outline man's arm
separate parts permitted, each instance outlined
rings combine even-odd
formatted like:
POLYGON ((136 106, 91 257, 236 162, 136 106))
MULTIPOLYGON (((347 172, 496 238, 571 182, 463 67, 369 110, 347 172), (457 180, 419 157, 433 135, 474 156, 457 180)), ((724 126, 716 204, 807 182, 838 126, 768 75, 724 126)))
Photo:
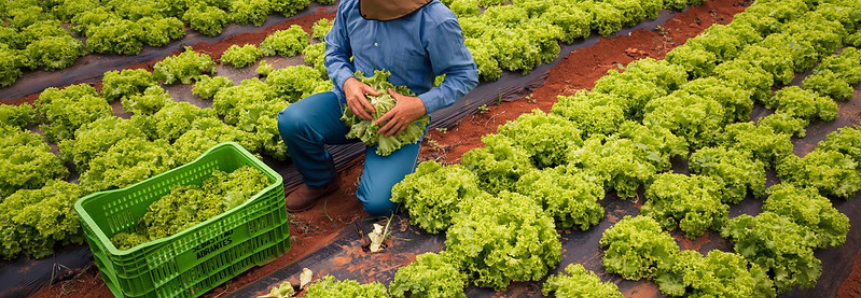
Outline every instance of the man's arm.
POLYGON ((465 45, 461 29, 456 19, 448 19, 437 26, 432 32, 428 40, 427 48, 434 74, 439 75, 446 74, 445 81, 439 86, 417 96, 423 101, 427 114, 451 105, 461 98, 478 84, 478 71, 471 54, 465 45))
POLYGON ((353 76, 355 69, 350 60, 352 53, 349 37, 347 33, 346 26, 345 3, 349 1, 342 1, 337 13, 332 27, 330 31, 325 37, 326 45, 324 63, 329 76, 337 88, 343 88, 346 81, 353 76))
POLYGON ((352 53, 348 33, 346 29, 346 3, 349 1, 342 1, 338 9, 335 20, 329 34, 325 36, 326 48, 324 62, 329 76, 332 80, 334 84, 344 92, 346 102, 351 111, 361 118, 367 120, 373 120, 372 115, 375 111, 372 105, 365 99, 364 94, 379 95, 377 91, 371 87, 358 81, 353 75, 355 68, 350 60, 352 53))

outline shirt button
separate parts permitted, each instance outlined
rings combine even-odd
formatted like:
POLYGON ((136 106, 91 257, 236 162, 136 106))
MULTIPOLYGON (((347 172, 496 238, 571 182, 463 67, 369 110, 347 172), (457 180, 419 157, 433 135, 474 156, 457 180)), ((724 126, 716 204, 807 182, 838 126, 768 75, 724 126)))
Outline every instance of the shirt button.
POLYGON ((378 45, 378 43, 375 42, 374 45, 376 48, 378 45))

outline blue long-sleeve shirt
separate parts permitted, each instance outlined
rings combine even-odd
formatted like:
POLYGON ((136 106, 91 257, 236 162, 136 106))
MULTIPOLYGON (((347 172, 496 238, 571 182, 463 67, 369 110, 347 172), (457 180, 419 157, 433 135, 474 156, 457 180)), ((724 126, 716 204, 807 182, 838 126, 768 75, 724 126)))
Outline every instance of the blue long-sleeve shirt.
POLYGON ((366 20, 360 16, 358 0, 344 0, 340 3, 331 31, 326 37, 325 66, 335 86, 333 90, 342 105, 346 103, 343 87, 346 80, 351 77, 356 70, 360 70, 367 75, 372 75, 375 70, 386 70, 392 72, 389 81, 396 86, 405 85, 422 100, 428 114, 453 104, 478 84, 478 71, 471 54, 464 44, 464 39, 456 16, 438 0, 433 1, 413 13, 395 20, 387 21, 366 20), (446 74, 444 82, 438 88, 432 88, 435 76, 446 74))

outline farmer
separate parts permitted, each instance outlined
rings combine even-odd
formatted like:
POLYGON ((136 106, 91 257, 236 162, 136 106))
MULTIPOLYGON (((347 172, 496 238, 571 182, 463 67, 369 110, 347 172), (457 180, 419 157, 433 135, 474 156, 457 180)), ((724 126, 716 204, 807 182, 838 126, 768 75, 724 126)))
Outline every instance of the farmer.
MULTIPOLYGON (((366 120, 372 120, 373 108, 364 94, 379 95, 374 89, 353 77, 353 73, 358 70, 370 76, 377 70, 391 71, 389 81, 396 86, 407 86, 417 97, 406 96, 388 91, 396 100, 395 107, 375 121, 381 127, 378 132, 384 136, 398 135, 409 125, 421 117, 453 104, 478 84, 478 70, 467 48, 456 16, 438 0, 341 0, 331 31, 326 37, 325 66, 335 86, 331 92, 315 94, 285 108, 278 116, 278 128, 297 169, 301 173, 304 184, 285 198, 287 211, 299 212, 311 209, 318 200, 335 192, 339 188, 333 160, 323 144, 344 144, 360 142, 360 140, 344 138, 349 129, 340 119, 345 104, 357 115, 366 120), (446 74, 445 81, 438 87, 432 88, 435 76, 446 74)), ((375 154, 376 147, 366 147, 364 167, 356 194, 367 212, 374 216, 391 215, 398 207, 390 200, 392 187, 415 169, 421 141, 407 145, 385 157, 375 154)))

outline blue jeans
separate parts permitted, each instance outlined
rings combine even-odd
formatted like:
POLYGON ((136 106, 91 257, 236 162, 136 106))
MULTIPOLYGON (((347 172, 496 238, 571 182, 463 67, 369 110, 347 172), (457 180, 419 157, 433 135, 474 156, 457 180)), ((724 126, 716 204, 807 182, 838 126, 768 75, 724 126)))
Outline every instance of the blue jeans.
MULTIPOLYGON (((340 119, 342 109, 334 93, 326 92, 313 95, 292 104, 278 114, 278 128, 281 136, 287 146, 294 164, 308 187, 313 189, 323 187, 335 178, 336 171, 332 157, 328 151, 324 148, 324 144, 334 145, 356 143, 360 139, 345 139, 349 129, 340 119)), ((421 140, 417 143, 406 145, 388 156, 380 156, 375 153, 376 146, 366 146, 364 167, 356 195, 363 205, 365 210, 373 216, 390 216, 399 206, 390 200, 392 187, 407 175, 415 171, 421 140)))

